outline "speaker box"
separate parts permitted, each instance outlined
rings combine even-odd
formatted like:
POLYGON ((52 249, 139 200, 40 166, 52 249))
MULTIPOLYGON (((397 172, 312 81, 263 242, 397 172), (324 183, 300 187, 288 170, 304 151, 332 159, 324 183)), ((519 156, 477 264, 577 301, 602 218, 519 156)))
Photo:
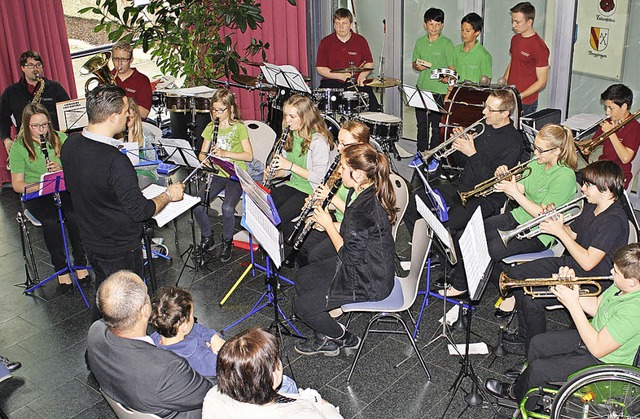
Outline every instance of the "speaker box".
POLYGON ((521 124, 525 124, 530 127, 537 131, 538 131, 545 125, 550 123, 555 124, 560 124, 561 118, 561 110, 557 109, 549 108, 539 110, 531 114, 521 117, 521 124))

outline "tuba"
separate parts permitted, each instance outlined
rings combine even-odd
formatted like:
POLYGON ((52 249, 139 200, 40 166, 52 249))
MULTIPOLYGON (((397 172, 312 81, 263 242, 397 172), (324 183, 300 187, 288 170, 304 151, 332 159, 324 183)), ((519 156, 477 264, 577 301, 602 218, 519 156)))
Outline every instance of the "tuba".
POLYGON ((555 296, 550 290, 551 287, 558 285, 564 285, 569 287, 580 286, 580 296, 587 297, 591 297, 599 295, 602 291, 602 287, 598 281, 609 281, 613 280, 613 276, 584 277, 566 278, 559 277, 545 278, 534 278, 519 280, 510 278, 502 271, 499 281, 499 290, 501 295, 505 296, 508 291, 513 288, 522 288, 525 295, 529 295, 533 298, 555 298, 555 296), (533 287, 548 287, 549 290, 534 290, 533 287))
POLYGON ((116 85, 115 78, 109 69, 108 63, 111 55, 110 51, 96 55, 87 60, 81 68, 79 72, 83 75, 93 74, 95 76, 88 79, 85 84, 85 89, 86 95, 96 87, 101 84, 105 84, 116 85))

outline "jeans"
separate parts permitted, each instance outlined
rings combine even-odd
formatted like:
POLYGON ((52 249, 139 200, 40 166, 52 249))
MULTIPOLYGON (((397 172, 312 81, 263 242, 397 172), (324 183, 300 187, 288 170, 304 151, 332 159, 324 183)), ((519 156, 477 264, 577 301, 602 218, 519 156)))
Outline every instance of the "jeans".
MULTIPOLYGON (((214 199, 223 189, 225 192, 225 197, 222 205, 223 227, 223 236, 224 240, 232 240, 235 223, 235 209, 242 196, 242 189, 239 182, 218 176, 213 175, 211 182, 209 196, 214 199)), ((208 236, 212 234, 211 222, 206 211, 206 206, 209 202, 204 202, 206 190, 206 184, 203 184, 198 191, 198 195, 203 202, 203 205, 197 205, 194 209, 194 217, 199 227, 202 236, 208 236)))
POLYGON ((533 103, 528 105, 524 104, 522 106, 522 115, 524 116, 528 115, 537 111, 538 105, 538 100, 537 100, 533 103))

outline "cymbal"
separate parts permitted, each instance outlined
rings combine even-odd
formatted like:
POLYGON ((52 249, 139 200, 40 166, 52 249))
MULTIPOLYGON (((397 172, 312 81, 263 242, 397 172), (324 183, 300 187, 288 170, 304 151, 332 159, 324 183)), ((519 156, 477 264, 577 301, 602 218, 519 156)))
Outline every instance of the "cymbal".
POLYGON ((393 78, 386 77, 384 78, 368 79, 364 80, 363 84, 370 87, 375 88, 386 88, 393 87, 397 86, 401 84, 401 80, 393 78))
POLYGON ((255 87, 258 80, 258 78, 257 77, 239 74, 235 74, 231 76, 231 79, 238 83, 248 86, 250 86, 255 87))
POLYGON ((372 69, 374 68, 367 68, 352 66, 348 66, 350 67, 339 69, 331 70, 331 73, 357 73, 374 70, 372 69))

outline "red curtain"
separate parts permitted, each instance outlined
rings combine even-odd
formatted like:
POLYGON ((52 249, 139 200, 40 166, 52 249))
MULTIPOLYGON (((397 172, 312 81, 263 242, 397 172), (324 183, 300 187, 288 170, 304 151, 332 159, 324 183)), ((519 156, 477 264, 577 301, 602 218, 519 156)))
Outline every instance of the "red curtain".
MULTIPOLYGON (((237 43, 239 51, 243 49, 248 45, 252 37, 270 44, 267 54, 267 61, 273 64, 280 65, 288 64, 297 68, 303 75, 307 76, 307 66, 306 5, 306 1, 298 1, 297 6, 293 6, 286 0, 271 0, 261 2, 262 14, 265 20, 259 29, 242 33, 238 31, 227 31, 222 34, 232 33, 232 37, 237 43)), ((256 90, 250 91, 245 89, 232 87, 231 89, 236 95, 242 115, 244 119, 260 119, 260 97, 256 90)), ((247 67, 247 75, 256 76, 260 73, 259 67, 247 67)), ((256 55, 250 60, 255 61, 261 61, 260 55, 256 55)))
MULTIPOLYGON (((0 63, 0 90, 4 91, 8 86, 19 80, 22 75, 19 62, 20 56, 24 51, 33 50, 37 52, 42 56, 44 63, 43 74, 46 78, 56 80, 62 85, 72 98, 77 97, 74 77, 62 4, 61 0, 0 0, 0 63)), ((0 181, 5 182, 10 181, 10 177, 3 163, 6 159, 6 151, 4 147, 0 147, 0 181)))

